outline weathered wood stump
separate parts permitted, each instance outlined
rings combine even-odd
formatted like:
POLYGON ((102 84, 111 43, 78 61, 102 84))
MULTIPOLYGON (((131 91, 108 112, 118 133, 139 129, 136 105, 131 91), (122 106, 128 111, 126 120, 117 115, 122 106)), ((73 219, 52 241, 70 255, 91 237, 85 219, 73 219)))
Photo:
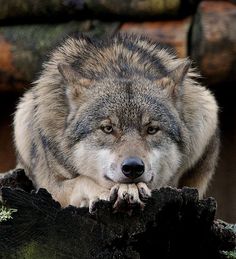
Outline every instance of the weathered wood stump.
POLYGON ((216 1, 217 2, 203 1, 199 6, 197 13, 194 19, 190 45, 191 57, 195 60, 207 82, 207 83, 214 84, 221 82, 225 82, 236 81, 236 5, 228 2, 216 1))
POLYGON ((18 210, 12 214, 12 219, 0 223, 0 258, 109 258, 208 258, 227 258, 223 251, 229 251, 235 248, 235 233, 225 224, 214 219, 217 204, 213 198, 198 200, 198 194, 196 190, 187 188, 180 190, 169 188, 163 188, 152 193, 152 197, 148 200, 144 211, 135 210, 131 216, 124 213, 113 213, 111 202, 98 201, 96 213, 91 215, 86 208, 76 208, 72 206, 62 209, 59 203, 53 200, 50 194, 44 188, 35 193, 32 183, 25 177, 23 170, 16 170, 13 175, 1 180, 1 189, 4 205, 18 210))

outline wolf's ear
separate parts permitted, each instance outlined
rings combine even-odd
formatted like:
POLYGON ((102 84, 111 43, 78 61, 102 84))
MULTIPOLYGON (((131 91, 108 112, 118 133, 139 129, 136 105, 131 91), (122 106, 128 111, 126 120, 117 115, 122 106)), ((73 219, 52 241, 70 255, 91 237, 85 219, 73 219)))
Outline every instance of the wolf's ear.
POLYGON ((67 64, 62 63, 58 64, 58 69, 60 73, 63 77, 66 82, 68 83, 69 87, 68 91, 67 91, 70 96, 74 98, 79 96, 80 95, 84 88, 88 88, 91 84, 92 83, 90 79, 84 78, 70 65, 68 64, 67 64))
POLYGON ((182 83, 191 65, 191 62, 188 60, 186 60, 183 62, 170 72, 169 71, 168 77, 169 77, 174 81, 176 85, 178 85, 182 83))
POLYGON ((183 91, 183 86, 182 84, 188 71, 190 67, 191 63, 190 61, 186 60, 180 64, 175 68, 171 71, 169 72, 167 76, 158 80, 158 84, 166 93, 169 97, 175 98, 180 97, 183 91))

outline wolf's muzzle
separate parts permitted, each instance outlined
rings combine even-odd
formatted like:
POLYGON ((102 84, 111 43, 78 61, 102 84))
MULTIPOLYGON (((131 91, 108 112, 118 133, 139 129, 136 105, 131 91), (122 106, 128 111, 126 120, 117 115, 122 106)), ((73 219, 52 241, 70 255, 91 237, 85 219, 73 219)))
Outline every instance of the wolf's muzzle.
POLYGON ((137 178, 143 174, 145 169, 144 163, 140 158, 136 157, 130 157, 123 161, 123 162, 121 166, 122 171, 125 176, 131 179, 133 179, 137 178))

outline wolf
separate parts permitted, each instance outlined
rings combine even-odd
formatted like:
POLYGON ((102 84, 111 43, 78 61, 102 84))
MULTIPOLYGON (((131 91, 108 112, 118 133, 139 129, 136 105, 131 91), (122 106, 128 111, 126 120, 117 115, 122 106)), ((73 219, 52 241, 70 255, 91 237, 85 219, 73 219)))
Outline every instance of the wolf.
POLYGON ((99 200, 112 200, 114 209, 119 209, 122 203, 145 205, 145 199, 150 196, 152 190, 166 186, 180 187, 187 186, 197 188, 202 198, 215 170, 219 148, 218 121, 218 106, 212 93, 199 83, 198 74, 188 58, 180 59, 170 50, 142 36, 117 34, 103 39, 96 39, 82 35, 69 37, 51 53, 48 61, 44 63, 42 71, 32 88, 25 93, 18 104, 14 119, 14 136, 19 168, 23 167, 37 188, 46 188, 62 206, 73 205, 79 207, 89 207, 90 213, 94 208, 94 204, 99 200))

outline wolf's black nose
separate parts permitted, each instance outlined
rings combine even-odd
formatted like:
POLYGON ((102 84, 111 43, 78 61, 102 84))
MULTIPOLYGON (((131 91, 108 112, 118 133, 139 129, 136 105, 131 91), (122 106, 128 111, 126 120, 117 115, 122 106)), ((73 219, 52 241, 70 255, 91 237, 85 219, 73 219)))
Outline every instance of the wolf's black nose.
POLYGON ((121 166, 122 171, 125 176, 131 179, 134 179, 142 175, 144 171, 145 167, 143 162, 140 158, 136 157, 129 157, 128 159, 124 160, 121 166))

